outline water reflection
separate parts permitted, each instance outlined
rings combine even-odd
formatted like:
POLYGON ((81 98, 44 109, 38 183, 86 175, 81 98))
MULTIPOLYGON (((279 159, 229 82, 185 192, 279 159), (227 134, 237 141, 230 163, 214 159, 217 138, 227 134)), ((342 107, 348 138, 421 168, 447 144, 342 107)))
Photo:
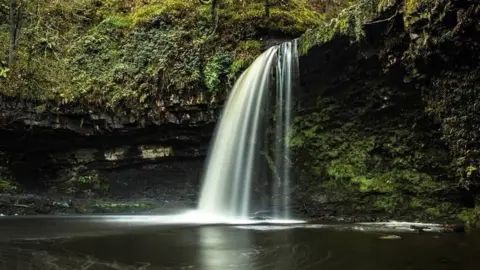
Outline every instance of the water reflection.
MULTIPOLYGON (((100 270, 106 269, 129 270, 209 269, 216 270, 244 269, 261 270, 277 269, 282 270, 306 270, 310 269, 333 270, 353 269, 358 270, 420 270, 429 269, 442 270, 459 269, 478 270, 476 255, 480 253, 480 233, 473 232, 469 235, 433 233, 416 234, 396 231, 395 234, 401 236, 402 240, 380 240, 379 237, 392 232, 380 230, 376 231, 369 228, 370 224, 362 224, 363 232, 359 232, 356 226, 339 226, 315 224, 298 224, 293 226, 264 224, 260 225, 199 225, 193 226, 156 224, 133 226, 123 230, 116 226, 109 226, 104 222, 92 221, 90 226, 86 220, 53 219, 19 219, 0 223, 0 235, 4 235, 0 244, 0 270, 50 269, 63 270, 77 269, 100 270), (68 233, 72 233, 73 237, 62 237, 68 233), (116 233, 102 233, 111 230, 116 233)), ((126 223, 120 223, 122 228, 128 227, 126 223)))
POLYGON ((253 259, 258 252, 252 245, 251 233, 246 230, 234 231, 230 228, 226 227, 204 227, 199 230, 200 236, 199 242, 200 246, 200 264, 207 269, 213 270, 236 269, 241 270, 243 269, 248 270, 253 269, 253 259))
POLYGON ((319 266, 331 258, 331 253, 327 252, 324 254, 310 248, 310 240, 305 242, 301 237, 300 239, 295 231, 285 227, 281 230, 269 230, 267 226, 263 226, 261 231, 257 228, 246 226, 239 226, 235 227, 204 227, 199 230, 199 261, 197 265, 201 269, 223 270, 224 269, 249 270, 254 269, 258 270, 271 269, 285 270, 300 269, 318 269, 319 266))

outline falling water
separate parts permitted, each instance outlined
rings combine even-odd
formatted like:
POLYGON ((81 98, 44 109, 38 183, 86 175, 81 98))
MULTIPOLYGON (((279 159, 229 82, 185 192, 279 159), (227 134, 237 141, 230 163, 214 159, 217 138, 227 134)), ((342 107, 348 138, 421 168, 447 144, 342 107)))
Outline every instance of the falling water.
POLYGON ((251 200, 253 179, 257 176, 258 171, 268 151, 262 150, 265 127, 263 118, 267 116, 269 91, 275 78, 276 92, 275 131, 274 168, 270 168, 274 173, 275 182, 272 192, 272 199, 281 198, 282 204, 272 203, 276 217, 288 218, 288 205, 290 174, 289 163, 289 153, 287 145, 287 134, 291 124, 291 97, 292 83, 297 63, 296 41, 292 41, 270 48, 258 57, 246 71, 242 74, 233 87, 216 130, 213 144, 210 150, 203 182, 199 205, 199 211, 206 214, 236 218, 247 219, 251 212, 251 200))
POLYGON ((275 114, 276 118, 275 141, 275 155, 276 169, 282 189, 279 193, 274 187, 274 196, 282 198, 282 203, 278 206, 274 207, 274 212, 276 217, 281 217, 286 219, 290 217, 289 208, 290 184, 291 173, 290 170, 290 153, 288 145, 288 133, 291 127, 292 112, 292 97, 293 79, 296 75, 298 68, 297 41, 295 40, 292 42, 283 43, 280 47, 276 70, 277 79, 276 92, 276 110, 275 114))

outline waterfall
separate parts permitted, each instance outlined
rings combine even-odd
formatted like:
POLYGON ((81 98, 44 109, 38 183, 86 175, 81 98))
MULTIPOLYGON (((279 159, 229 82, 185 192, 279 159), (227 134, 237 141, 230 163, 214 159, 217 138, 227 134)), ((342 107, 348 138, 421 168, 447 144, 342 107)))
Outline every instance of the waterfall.
POLYGON ((259 172, 265 164, 264 160, 270 158, 264 155, 270 155, 268 150, 263 149, 265 145, 263 138, 267 128, 263 119, 270 117, 269 100, 271 94, 270 87, 275 86, 275 125, 273 157, 274 164, 269 165, 274 174, 271 194, 272 200, 272 210, 278 218, 289 218, 289 213, 288 209, 290 192, 290 172, 288 142, 287 137, 291 125, 292 107, 292 89, 298 63, 297 45, 296 40, 277 46, 271 47, 259 56, 239 78, 236 82, 229 96, 216 129, 212 145, 208 156, 198 208, 199 212, 212 215, 245 219, 251 215, 252 186, 258 179, 259 172))
POLYGON ((288 133, 291 127, 292 122, 292 96, 293 80, 297 75, 298 68, 297 41, 295 40, 292 42, 283 43, 280 47, 276 70, 277 77, 276 92, 276 110, 275 114, 276 118, 275 141, 275 166, 278 173, 279 181, 282 185, 282 189, 279 193, 274 187, 274 196, 280 197, 282 201, 280 205, 274 208, 275 217, 281 217, 287 220, 290 216, 289 210, 290 182, 291 175, 290 168, 290 153, 288 145, 288 133))

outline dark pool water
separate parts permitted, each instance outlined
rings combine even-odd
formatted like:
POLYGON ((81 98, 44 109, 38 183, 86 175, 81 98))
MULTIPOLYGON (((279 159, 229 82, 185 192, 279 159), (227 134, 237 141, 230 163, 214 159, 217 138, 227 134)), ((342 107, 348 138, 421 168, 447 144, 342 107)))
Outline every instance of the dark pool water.
POLYGON ((468 234, 440 233, 426 233, 422 234, 395 232, 402 240, 383 240, 378 238, 393 232, 364 230, 360 227, 338 225, 325 227, 308 224, 291 226, 283 225, 209 225, 165 224, 152 222, 128 221, 102 217, 67 218, 51 217, 9 218, 2 217, 0 221, 0 269, 12 270, 39 269, 196 269, 226 270, 231 269, 328 269, 343 270, 356 269, 360 270, 467 269, 480 269, 480 233, 474 232, 468 234))

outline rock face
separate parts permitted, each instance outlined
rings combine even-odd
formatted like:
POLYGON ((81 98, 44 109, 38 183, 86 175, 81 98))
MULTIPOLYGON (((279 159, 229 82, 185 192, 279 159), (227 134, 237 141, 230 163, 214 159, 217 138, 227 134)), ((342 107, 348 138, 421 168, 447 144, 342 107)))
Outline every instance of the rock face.
MULTIPOLYGON (((301 86, 296 96, 297 111, 290 142, 294 153, 292 162, 295 172, 294 204, 296 211, 310 217, 350 216, 361 220, 383 219, 462 220, 473 225, 477 219, 480 153, 479 143, 480 113, 478 109, 480 44, 480 5, 474 1, 448 0, 422 1, 399 1, 373 21, 362 24, 365 36, 358 42, 345 34, 337 34, 325 41, 310 48, 300 59, 301 86)), ((171 94, 156 113, 104 112, 101 108, 89 109, 75 105, 47 107, 0 95, 0 191, 40 194, 35 196, 0 196, 0 210, 7 213, 37 213, 90 212, 145 210, 172 205, 194 206, 199 188, 199 182, 206 152, 224 96, 211 94, 193 97, 189 91, 179 95, 171 94), (131 200, 148 202, 131 203, 131 200)))
POLYGON ((480 51, 479 28, 480 5, 471 1, 438 1, 413 3, 401 1, 372 22, 364 24, 365 37, 359 43, 344 35, 335 35, 331 40, 312 47, 301 60, 302 89, 292 142, 295 149, 298 185, 297 200, 304 213, 313 216, 362 216, 366 219, 389 218, 450 220, 459 217, 469 223, 468 210, 458 215, 464 209, 472 209, 476 204, 478 177, 478 125, 480 117, 476 96, 480 93, 478 88, 480 51))
POLYGON ((242 2, 221 1, 216 5, 194 1, 74 1, 32 0, 15 11, 22 14, 15 49, 9 51, 11 22, 7 17, 13 5, 0 5, 0 31, 0 59, 0 193, 33 193, 38 196, 5 197, 3 205, 27 206, 45 214, 41 208, 55 209, 49 199, 58 199, 63 206, 64 197, 112 200, 150 198, 160 201, 182 201, 195 202, 203 162, 219 111, 226 94, 241 73, 265 47, 273 45, 292 36, 298 36, 308 28, 318 25, 324 16, 309 1, 272 2, 266 11, 262 0, 242 2))
POLYGON ((101 199, 129 200, 148 199, 165 202, 183 202, 190 205, 195 203, 203 162, 214 127, 219 107, 202 101, 192 104, 171 104, 162 115, 153 117, 137 118, 91 111, 74 110, 64 110, 60 113, 48 112, 39 113, 35 111, 35 105, 0 96, 1 113, 0 118, 1 155, 5 179, 13 179, 22 193, 32 192, 54 198, 63 197, 101 199))

